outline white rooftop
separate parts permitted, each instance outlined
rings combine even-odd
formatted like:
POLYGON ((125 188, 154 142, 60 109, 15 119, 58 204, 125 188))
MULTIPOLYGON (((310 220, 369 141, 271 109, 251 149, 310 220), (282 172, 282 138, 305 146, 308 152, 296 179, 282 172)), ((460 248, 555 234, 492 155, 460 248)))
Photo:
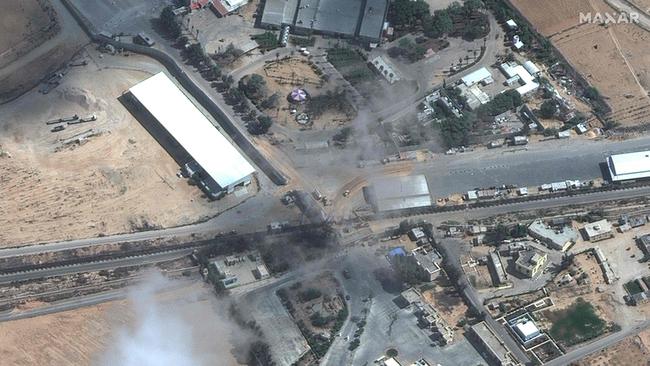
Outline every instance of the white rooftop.
POLYGON ((602 220, 598 221, 585 225, 585 230, 587 234, 590 238, 598 235, 608 233, 612 231, 612 226, 606 218, 602 220))
POLYGON ((508 78, 518 76, 520 80, 523 85, 516 89, 522 96, 538 88, 539 84, 534 81, 535 80, 533 76, 523 66, 513 62, 509 63, 504 63, 500 65, 501 69, 508 78))
POLYGON ((526 340, 527 340, 531 337, 533 337, 540 333, 539 329, 537 327, 533 321, 523 321, 518 323, 514 326, 520 335, 526 340))
POLYGON ((650 151, 642 151, 640 152, 636 152, 624 154, 613 155, 608 158, 607 162, 611 175, 612 181, 619 181, 631 179, 637 179, 650 177, 650 151))
POLYGON ((130 92, 156 119, 192 157, 223 189, 245 178, 256 171, 242 154, 233 146, 211 122, 165 73, 161 72, 132 87, 130 92))
POLYGON ((487 68, 483 67, 469 74, 462 78, 462 82, 467 86, 469 87, 482 81, 486 79, 492 79, 492 76, 490 72, 487 68))

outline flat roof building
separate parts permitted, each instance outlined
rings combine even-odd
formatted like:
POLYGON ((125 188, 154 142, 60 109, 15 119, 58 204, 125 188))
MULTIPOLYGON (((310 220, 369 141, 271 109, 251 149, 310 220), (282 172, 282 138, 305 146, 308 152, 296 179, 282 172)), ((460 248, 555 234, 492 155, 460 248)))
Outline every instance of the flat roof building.
POLYGON ((521 273, 525 275, 530 278, 536 277, 544 268, 546 264, 548 258, 548 254, 535 250, 527 250, 519 252, 519 256, 515 262, 515 268, 521 273))
POLYGON ((162 137, 166 142, 170 142, 176 148, 182 149, 185 156, 181 162, 199 183, 208 196, 214 199, 222 197, 225 193, 232 192, 236 186, 250 183, 251 177, 255 170, 251 164, 172 80, 165 73, 161 72, 131 87, 126 95, 133 102, 137 113, 141 113, 148 120, 153 120, 164 129, 169 136, 162 137))
POLYGON ((500 67, 504 74, 509 78, 519 77, 519 83, 522 85, 516 88, 519 93, 522 96, 532 91, 537 89, 539 85, 535 80, 534 76, 530 74, 528 70, 525 67, 514 62, 510 62, 501 64, 500 67))
POLYGON ((622 154, 612 155, 607 158, 607 164, 611 180, 615 182, 627 180, 641 179, 650 177, 650 151, 640 151, 642 152, 637 152, 622 154))
POLYGON ((265 0, 261 21, 262 26, 277 28, 287 25, 291 26, 293 30, 299 33, 314 32, 345 37, 356 38, 373 43, 380 41, 388 8, 388 0, 265 0))
POLYGON ((578 238, 578 232, 572 227, 567 225, 563 225, 559 227, 551 227, 547 225, 541 220, 536 220, 528 226, 528 233, 534 238, 541 241, 543 243, 549 248, 557 250, 566 251, 571 245, 575 243, 578 238))
POLYGON ((414 175, 416 176, 394 177, 382 178, 374 181, 370 186, 364 187, 364 195, 367 202, 373 206, 375 210, 379 212, 403 209, 432 206, 432 201, 427 182, 425 175, 414 175))
POLYGON ((484 82, 489 83, 493 82, 493 78, 491 73, 487 68, 483 67, 465 76, 461 80, 465 86, 470 87, 476 84, 484 82))
POLYGON ((610 238, 614 236, 614 231, 612 226, 607 219, 604 219, 599 221, 587 224, 584 228, 587 239, 592 242, 603 240, 610 238))
POLYGON ((522 343, 525 343, 541 335, 541 332, 534 322, 527 316, 519 319, 514 323, 510 325, 522 343))
POLYGON ((488 256, 488 268, 490 272, 493 282, 494 286, 499 286, 505 284, 507 280, 507 274, 504 267, 500 256, 497 251, 492 251, 488 256))
POLYGON ((490 363, 501 366, 514 366, 519 364, 500 338, 485 322, 481 322, 472 326, 470 334, 476 340, 480 343, 481 348, 485 351, 483 354, 490 363))

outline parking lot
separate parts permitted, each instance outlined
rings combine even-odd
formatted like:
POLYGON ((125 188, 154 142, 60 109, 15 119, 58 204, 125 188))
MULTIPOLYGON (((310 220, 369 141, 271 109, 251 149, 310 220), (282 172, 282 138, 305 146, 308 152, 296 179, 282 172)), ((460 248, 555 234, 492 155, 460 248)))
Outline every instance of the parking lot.
POLYGON ((401 309, 394 301, 400 292, 386 292, 376 278, 375 272, 388 269, 388 263, 385 258, 374 254, 374 249, 362 248, 354 248, 341 263, 341 267, 350 270, 350 278, 342 281, 346 292, 350 297, 349 305, 351 316, 361 316, 367 308, 365 332, 360 336, 360 346, 353 352, 348 350, 349 341, 344 340, 346 336, 351 340, 356 327, 352 324, 348 324, 341 330, 341 335, 333 344, 328 354, 323 360, 322 365, 357 365, 370 364, 385 353, 386 349, 393 348, 399 351, 398 360, 404 364, 408 364, 422 358, 434 364, 451 365, 475 365, 485 363, 481 356, 464 337, 459 337, 450 345, 442 347, 431 345, 435 342, 429 337, 430 332, 417 326, 417 318, 409 308, 401 309))

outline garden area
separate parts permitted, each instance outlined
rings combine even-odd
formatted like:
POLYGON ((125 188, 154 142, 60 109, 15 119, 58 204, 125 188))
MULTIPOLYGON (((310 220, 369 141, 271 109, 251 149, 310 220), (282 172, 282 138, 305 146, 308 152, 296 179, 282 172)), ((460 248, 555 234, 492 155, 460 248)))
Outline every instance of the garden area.
POLYGON ((364 81, 372 80, 376 77, 375 73, 370 69, 365 58, 357 51, 351 48, 338 46, 329 49, 327 53, 327 59, 343 76, 347 80, 353 85, 359 84, 364 81))
POLYGON ((546 316, 551 322, 550 335, 558 342, 567 347, 578 344, 597 337, 605 333, 609 329, 606 321, 599 317, 596 313, 595 308, 581 297, 578 297, 572 305, 563 310, 547 312, 546 316))

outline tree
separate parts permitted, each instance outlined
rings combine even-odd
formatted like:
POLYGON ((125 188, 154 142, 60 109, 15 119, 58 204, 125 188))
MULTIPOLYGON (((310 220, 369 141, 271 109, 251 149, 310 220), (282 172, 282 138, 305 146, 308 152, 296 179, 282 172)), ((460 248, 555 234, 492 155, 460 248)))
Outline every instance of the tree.
POLYGON ((584 97, 586 98, 594 101, 599 99, 600 95, 598 90, 594 87, 589 86, 584 92, 584 97))
POLYGON ((557 111, 557 106, 555 102, 551 99, 552 100, 547 100, 542 103, 540 107, 539 113, 540 117, 547 119, 554 117, 557 111))
POLYGON ((239 81, 239 89, 243 91, 248 98, 252 100, 258 100, 262 99, 266 97, 266 82, 262 76, 258 74, 252 74, 246 76, 239 81))
POLYGON ((399 27, 412 28, 425 17, 430 14, 429 5, 425 2, 421 0, 411 1, 413 0, 395 0, 390 5, 388 17, 391 22, 392 23, 399 27))
POLYGON ((273 121, 269 116, 263 115, 258 117, 256 121, 250 122, 248 123, 247 128, 249 132, 254 135, 259 135, 267 133, 272 125, 273 121))
POLYGON ((262 101, 261 106, 262 108, 269 109, 277 108, 279 106, 280 96, 278 93, 275 93, 270 96, 262 101))
POLYGON ((182 30, 180 25, 177 21, 172 6, 166 6, 162 11, 159 18, 159 22, 163 29, 170 37, 177 38, 181 35, 182 30))

